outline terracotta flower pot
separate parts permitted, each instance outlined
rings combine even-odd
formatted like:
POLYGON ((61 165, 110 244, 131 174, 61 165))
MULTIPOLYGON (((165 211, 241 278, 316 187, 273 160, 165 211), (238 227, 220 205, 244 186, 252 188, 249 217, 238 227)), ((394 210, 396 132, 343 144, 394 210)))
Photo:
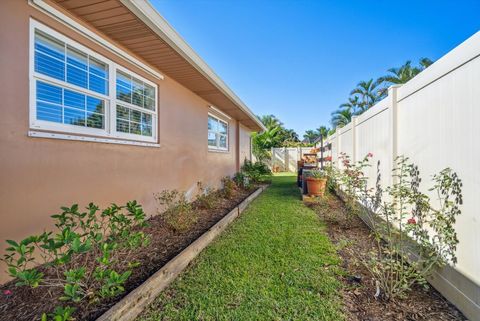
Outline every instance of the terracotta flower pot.
POLYGON ((318 178, 308 177, 307 179, 306 177, 307 185, 307 190, 309 195, 312 196, 322 196, 324 195, 327 179, 325 178, 318 178))

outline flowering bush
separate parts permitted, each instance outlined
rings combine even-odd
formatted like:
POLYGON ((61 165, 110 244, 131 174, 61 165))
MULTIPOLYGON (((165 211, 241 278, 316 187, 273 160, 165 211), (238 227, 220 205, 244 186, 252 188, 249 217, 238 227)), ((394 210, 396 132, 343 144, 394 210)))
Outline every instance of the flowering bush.
POLYGON ((362 171, 367 167, 369 158, 373 156, 369 153, 365 158, 356 164, 351 164, 347 156, 341 155, 344 169, 335 174, 345 193, 346 204, 353 213, 362 210, 372 227, 372 231, 376 244, 376 249, 367 254, 363 263, 376 281, 376 290, 375 297, 381 297, 385 299, 393 299, 405 296, 414 284, 426 284, 426 277, 430 275, 434 268, 450 263, 456 264, 455 252, 458 240, 454 226, 457 216, 461 214, 460 207, 462 203, 461 182, 456 173, 447 168, 433 176, 433 185, 430 191, 435 192, 438 199, 438 205, 435 209, 429 197, 420 191, 421 178, 418 167, 408 162, 406 157, 398 157, 392 173, 394 184, 383 190, 380 181, 379 162, 377 166, 376 188, 367 188, 367 180, 362 171), (362 204, 363 208, 357 208, 355 204, 362 204))
POLYGON ((358 210, 357 201, 360 195, 365 193, 367 188, 367 182, 368 178, 364 175, 364 169, 370 166, 369 159, 373 156, 371 153, 367 154, 364 158, 355 164, 352 163, 349 156, 345 153, 341 153, 339 158, 342 164, 343 169, 336 174, 339 175, 338 181, 341 185, 344 196, 345 203, 349 214, 356 214, 358 210))

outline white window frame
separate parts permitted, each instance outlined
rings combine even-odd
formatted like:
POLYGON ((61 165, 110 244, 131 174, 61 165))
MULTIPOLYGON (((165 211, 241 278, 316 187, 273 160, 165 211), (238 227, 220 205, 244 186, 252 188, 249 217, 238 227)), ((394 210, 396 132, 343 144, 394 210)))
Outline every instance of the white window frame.
POLYGON ((30 100, 29 109, 29 121, 31 130, 36 130, 106 137, 106 138, 127 140, 152 143, 158 143, 158 85, 148 80, 134 72, 116 63, 41 23, 31 18, 30 19, 29 78, 29 96, 30 100), (108 66, 108 95, 104 95, 88 89, 35 72, 35 33, 36 29, 63 42, 68 45, 83 52, 105 64, 108 66), (105 129, 92 128, 38 120, 36 116, 37 112, 36 99, 36 81, 38 80, 55 85, 104 100, 105 102, 105 111, 104 115, 105 129), (155 102, 153 111, 120 101, 126 107, 144 112, 152 115, 152 136, 148 136, 119 132, 116 129, 116 75, 117 69, 136 78, 153 87, 155 92, 155 102))
POLYGON ((207 144, 209 151, 213 151, 228 152, 229 150, 230 129, 230 125, 228 121, 219 117, 216 115, 209 112, 208 114, 207 121, 207 144), (226 124, 227 128, 226 135, 226 147, 221 147, 219 146, 218 131, 215 132, 217 140, 216 141, 216 146, 212 146, 208 144, 208 134, 211 130, 208 130, 208 118, 211 117, 222 123, 226 124))

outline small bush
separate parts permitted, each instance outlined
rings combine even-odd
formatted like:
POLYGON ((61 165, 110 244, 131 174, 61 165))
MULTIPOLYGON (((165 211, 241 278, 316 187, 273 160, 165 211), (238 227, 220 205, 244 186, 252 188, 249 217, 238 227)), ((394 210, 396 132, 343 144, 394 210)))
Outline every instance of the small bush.
POLYGON ((206 187, 203 186, 202 182, 197 182, 197 187, 199 191, 199 192, 196 199, 196 204, 198 208, 205 209, 211 209, 215 206, 217 202, 216 203, 217 198, 216 197, 215 192, 213 189, 206 187))
POLYGON ((254 163, 246 159, 241 169, 241 173, 248 177, 250 182, 255 183, 259 183, 264 182, 269 179, 272 175, 271 171, 265 163, 259 162, 258 161, 254 163))
POLYGON ((222 192, 223 196, 228 199, 232 198, 237 186, 235 182, 231 177, 227 176, 221 179, 223 187, 222 192))
MULTIPOLYGON (((146 216, 141 207, 136 201, 130 201, 124 206, 112 205, 99 213, 99 207, 92 203, 86 208, 87 212, 81 212, 76 204, 69 207, 62 207, 62 213, 51 216, 55 221, 56 231, 30 236, 18 242, 11 240, 6 240, 9 245, 2 260, 7 264, 9 274, 17 280, 16 286, 43 287, 58 287, 63 289, 63 294, 58 300, 78 303, 84 301, 91 303, 107 297, 113 297, 124 291, 124 284, 131 274, 134 262, 124 261, 125 257, 138 248, 148 244, 149 236, 140 231, 139 227, 146 226, 145 220, 146 216), (39 264, 44 265, 41 273, 35 261, 34 257, 41 257, 39 264)), ((44 313, 41 320, 71 320, 74 308, 67 307, 57 307, 53 313, 44 313)))
POLYGON ((242 172, 238 172, 235 174, 233 179, 237 186, 238 186, 244 189, 249 189, 251 186, 250 180, 248 176, 244 173, 242 172))
POLYGON ((158 204, 164 207, 163 211, 158 210, 158 213, 172 229, 178 232, 182 232, 188 230, 191 226, 197 222, 198 217, 193 210, 192 205, 187 199, 185 193, 177 190, 165 190, 160 193, 155 195, 154 196, 158 204))

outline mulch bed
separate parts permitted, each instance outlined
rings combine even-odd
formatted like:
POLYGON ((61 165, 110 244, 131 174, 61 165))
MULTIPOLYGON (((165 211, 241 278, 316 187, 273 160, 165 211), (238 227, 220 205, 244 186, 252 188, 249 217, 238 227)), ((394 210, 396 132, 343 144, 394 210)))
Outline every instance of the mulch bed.
POLYGON ((56 288, 40 287, 33 289, 26 287, 16 287, 13 281, 0 286, 0 320, 25 321, 40 320, 42 312, 52 312, 56 306, 64 306, 68 305, 76 308, 74 316, 77 320, 94 320, 152 275, 215 224, 252 193, 257 189, 253 188, 248 190, 237 189, 229 200, 220 196, 214 208, 209 210, 197 209, 198 215, 198 221, 187 231, 179 233, 174 231, 164 222, 160 216, 154 216, 147 220, 149 226, 143 231, 151 235, 151 240, 148 246, 138 249, 133 256, 128 260, 140 262, 140 266, 134 269, 132 274, 124 286, 126 290, 123 294, 96 304, 64 302, 55 299, 62 295, 64 289, 56 288), (12 295, 6 296, 3 291, 8 289, 12 291, 12 295))
POLYGON ((458 309, 451 304, 438 292, 430 286, 426 289, 420 286, 415 286, 409 294, 407 298, 389 302, 374 298, 375 288, 375 282, 366 268, 360 263, 364 255, 375 247, 370 231, 366 224, 357 216, 347 218, 347 211, 341 199, 334 195, 328 193, 320 204, 310 206, 314 208, 327 226, 328 233, 333 243, 337 246, 338 252, 342 260, 342 267, 346 274, 341 277, 344 284, 342 292, 347 320, 355 321, 426 320, 444 321, 467 320, 458 309))

